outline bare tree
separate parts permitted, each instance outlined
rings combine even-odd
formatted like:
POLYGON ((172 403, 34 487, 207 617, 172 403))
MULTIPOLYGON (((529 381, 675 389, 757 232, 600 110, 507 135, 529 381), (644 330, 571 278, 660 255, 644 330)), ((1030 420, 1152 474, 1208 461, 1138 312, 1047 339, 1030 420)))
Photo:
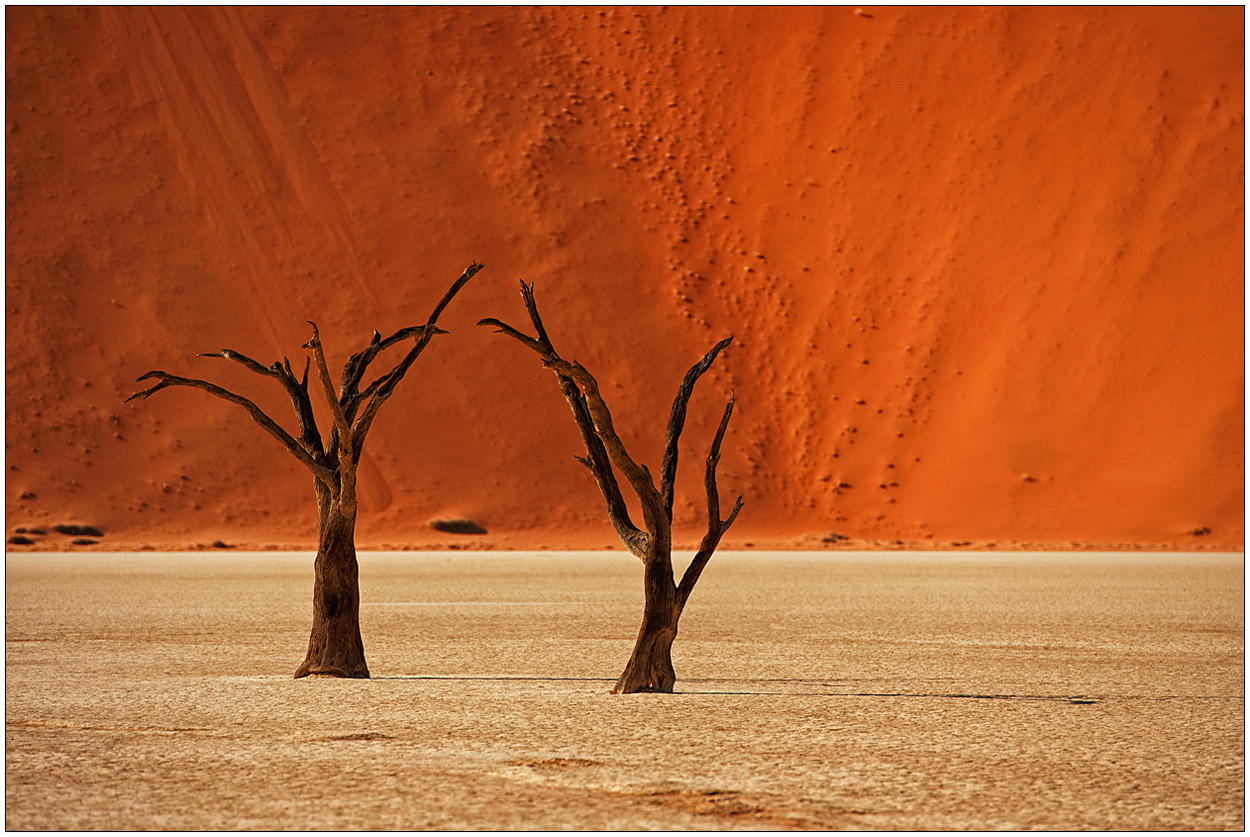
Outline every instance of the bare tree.
POLYGON ((592 375, 578 363, 564 360, 555 351, 543 325, 533 295, 533 287, 521 281, 521 294, 537 335, 533 338, 494 318, 480 320, 478 325, 490 325, 538 353, 546 366, 555 372, 561 391, 570 406, 588 455, 576 458, 591 471, 606 502, 609 518, 623 544, 644 563, 644 618, 631 656, 612 693, 672 692, 676 678, 671 659, 671 647, 677 633, 679 619, 695 585, 723 535, 739 513, 743 500, 740 494, 729 516, 722 521, 715 472, 720 456, 720 447, 735 403, 731 394, 706 460, 705 483, 708 516, 707 529, 699 549, 678 583, 675 578, 671 557, 671 523, 679 440, 694 385, 732 338, 723 339, 687 372, 680 386, 669 417, 658 490, 648 468, 633 461, 614 429, 610 412, 592 375), (625 477, 641 504, 644 526, 641 530, 632 523, 613 470, 614 465, 625 477))
POLYGON ((425 325, 403 328, 384 340, 375 330, 370 344, 345 362, 339 388, 335 393, 316 324, 312 322, 313 336, 304 348, 311 349, 322 391, 333 417, 333 426, 325 445, 316 423, 309 394, 309 360, 300 379, 296 378, 286 358, 267 367, 233 350, 198 355, 232 360, 254 372, 278 380, 292 401, 300 430, 296 439, 250 400, 207 381, 176 376, 163 371, 150 371, 137 380, 155 379, 157 383, 127 399, 146 398, 169 386, 192 386, 244 407, 254 420, 312 472, 318 512, 318 549, 314 566, 313 621, 306 658, 294 674, 296 678, 317 674, 359 679, 369 677, 359 626, 358 568, 354 540, 357 506, 356 473, 366 436, 382 404, 389 399, 406 372, 436 334, 448 333, 436 327, 437 319, 459 290, 483 267, 473 262, 443 296, 425 325), (365 372, 379 353, 411 337, 416 342, 394 367, 362 388, 365 372))

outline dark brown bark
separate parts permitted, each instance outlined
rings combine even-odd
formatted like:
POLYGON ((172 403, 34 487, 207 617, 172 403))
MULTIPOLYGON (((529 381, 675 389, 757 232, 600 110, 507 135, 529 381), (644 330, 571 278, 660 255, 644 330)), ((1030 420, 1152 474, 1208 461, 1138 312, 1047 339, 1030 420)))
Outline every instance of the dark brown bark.
POLYGON ((354 543, 354 514, 349 514, 331 504, 325 519, 320 525, 319 546, 314 566, 313 621, 306 658, 294 674, 296 678, 312 675, 328 675, 347 678, 369 678, 359 624, 359 601, 358 568, 354 543))
POLYGON ((676 679, 671 657, 671 648, 677 634, 680 612, 676 605, 676 594, 670 555, 666 553, 655 553, 644 558, 644 610, 642 622, 633 650, 624 670, 612 690, 614 694, 649 692, 672 693, 676 679))
POLYGON ((723 339, 687 372, 679 388, 667 426, 660 488, 656 487, 648 468, 633 461, 614 429, 609 408, 603 400, 595 378, 578 363, 566 361, 557 354, 542 323, 530 284, 521 283, 521 293, 537 337, 529 336, 494 318, 483 319, 477 324, 493 326, 539 354, 545 365, 554 371, 588 451, 586 457, 576 457, 595 477, 607 506, 609 518, 624 544, 644 565, 644 615, 631 657, 613 689, 613 693, 672 692, 676 680, 670 652, 677 633, 680 616, 698 579, 724 533, 732 523, 743 505, 741 494, 727 519, 721 520, 715 472, 734 400, 730 397, 707 459, 705 479, 708 507, 708 530, 701 543, 700 549, 678 585, 674 579, 671 555, 671 522, 678 442, 694 385, 733 338, 723 339), (622 473, 641 503, 645 532, 631 522, 612 466, 622 473))
POLYGON ((148 372, 137 380, 155 379, 157 383, 127 399, 145 398, 168 386, 191 386, 244 407, 256 422, 312 472, 318 511, 318 550, 314 565, 313 621, 306 657, 294 676, 323 675, 356 678, 369 678, 359 626, 358 567, 353 539, 357 508, 356 470, 367 434, 377 413, 433 336, 444 332, 436 327, 437 318, 455 295, 483 266, 471 264, 444 295, 424 326, 406 327, 385 340, 375 331, 369 346, 346 361, 337 393, 333 386, 316 324, 306 348, 310 349, 324 396, 335 422, 325 445, 316 424, 309 395, 309 364, 297 381, 286 358, 267 367, 231 349, 205 355, 234 361, 261 375, 275 378, 290 395, 300 430, 298 439, 287 432, 250 400, 203 380, 175 376, 163 371, 148 372), (368 366, 382 350, 411 337, 415 344, 392 369, 361 389, 368 366))

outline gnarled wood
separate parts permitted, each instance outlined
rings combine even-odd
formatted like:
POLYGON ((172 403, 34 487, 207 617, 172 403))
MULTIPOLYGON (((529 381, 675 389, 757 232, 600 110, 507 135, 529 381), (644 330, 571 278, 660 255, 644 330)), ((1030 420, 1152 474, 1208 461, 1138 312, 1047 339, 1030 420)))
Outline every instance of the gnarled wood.
POLYGON ((305 659, 295 673, 295 679, 310 675, 324 675, 348 678, 369 678, 359 626, 359 601, 358 566, 354 544, 355 512, 331 501, 320 529, 318 549, 314 565, 313 620, 305 659))
POLYGON ((314 490, 318 512, 318 550, 314 565, 313 621, 307 653, 295 676, 322 675, 357 678, 369 676, 359 626, 358 567, 354 544, 356 513, 356 470, 366 436, 381 405, 386 401, 433 336, 447 333, 436 327, 438 317, 458 291, 483 267, 473 262, 438 302, 425 325, 402 328, 384 341, 376 330, 367 348, 351 356, 344 366, 337 392, 334 387, 316 324, 312 322, 313 336, 305 346, 313 352, 301 379, 297 381, 286 358, 268 367, 232 349, 199 355, 231 360, 256 373, 279 381, 291 399, 301 433, 296 439, 250 400, 209 382, 154 370, 138 378, 158 382, 126 399, 145 398, 168 386, 190 386, 245 407, 254 420, 315 474, 314 490), (334 423, 327 444, 323 444, 308 392, 309 367, 312 360, 334 423), (370 363, 383 351, 411 337, 415 342, 401 361, 361 391, 360 387, 370 363))
MULTIPOLYGON (((587 457, 574 457, 589 470, 595 479, 605 500, 610 521, 622 542, 632 554, 643 560, 649 547, 650 537, 633 523, 611 465, 611 460, 603 442, 597 434, 587 401, 579 387, 571 378, 556 371, 560 388, 574 416, 575 422, 587 451, 587 457)), ((494 326, 498 332, 506 334, 540 355, 546 365, 561 361, 545 330, 534 299, 532 286, 521 281, 522 296, 538 337, 531 337, 494 318, 481 319, 477 324, 494 326)))
POLYGON ((724 533, 735 520, 742 506, 741 494, 728 518, 721 521, 715 471, 734 402, 731 396, 709 452, 705 474, 709 524, 699 550, 678 586, 674 578, 671 555, 672 504, 677 465, 677 446, 695 383, 710 367, 719 353, 731 343, 732 337, 720 341, 686 373, 673 404, 667 428, 660 485, 658 489, 647 466, 637 463, 629 454, 613 426, 611 414, 592 375, 578 363, 565 360, 556 353, 541 321, 531 286, 521 282, 521 293, 537 336, 532 337, 494 318, 481 319, 478 325, 490 325, 540 355, 545 365, 556 373, 562 393, 570 405, 588 455, 576 458, 594 475, 607 504, 609 518, 625 546, 644 563, 644 616, 631 657, 613 689, 613 693, 672 692, 676 679, 671 660, 671 646, 677 634, 679 618, 700 575, 724 533), (622 473, 640 501, 646 531, 641 531, 630 521, 612 466, 622 473))

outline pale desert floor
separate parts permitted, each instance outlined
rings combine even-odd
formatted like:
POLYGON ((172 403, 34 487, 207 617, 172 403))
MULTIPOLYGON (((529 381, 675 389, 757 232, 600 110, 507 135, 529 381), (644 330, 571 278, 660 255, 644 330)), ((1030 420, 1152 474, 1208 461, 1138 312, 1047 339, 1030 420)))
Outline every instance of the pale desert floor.
POLYGON ((1244 821, 1244 564, 1243 555, 812 553, 733 553, 716 556, 692 599, 673 653, 679 679, 675 695, 612 696, 607 693, 629 652, 640 612, 640 566, 624 553, 363 553, 362 628, 373 680, 290 679, 307 642, 312 578, 309 554, 10 554, 6 560, 6 829, 689 829, 693 828, 1044 829, 1243 829, 1244 821))

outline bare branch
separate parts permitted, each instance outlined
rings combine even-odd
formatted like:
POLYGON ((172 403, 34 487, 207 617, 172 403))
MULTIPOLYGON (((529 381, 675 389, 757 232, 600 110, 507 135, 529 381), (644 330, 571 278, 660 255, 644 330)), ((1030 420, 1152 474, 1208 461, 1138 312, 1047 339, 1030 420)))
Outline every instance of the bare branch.
POLYGON ((485 266, 480 263, 472 262, 444 295, 431 314, 427 322, 427 326, 434 326, 442 312, 463 286, 485 266))
POLYGON ((278 377, 273 366, 267 367, 239 352, 229 349, 214 353, 198 353, 196 357, 218 357, 237 362, 254 372, 270 377, 278 377))
POLYGON ((597 382, 589 372, 579 364, 557 358, 547 361, 547 365, 559 374, 573 381, 580 389, 593 424, 594 433, 603 443, 612 462, 624 475, 642 504, 645 525, 652 538, 663 537, 670 524, 663 514, 662 499, 646 466, 637 464, 631 457, 614 429, 610 411, 600 395, 597 382))
POLYGON ((338 434, 337 457, 339 464, 339 475, 340 485, 333 488, 342 492, 340 502, 350 507, 354 504, 354 463, 351 457, 352 435, 341 404, 335 391, 328 369, 317 326, 314 322, 308 321, 313 328, 313 336, 304 347, 312 349, 313 357, 323 388, 325 397, 333 415, 335 428, 338 434))
POLYGON ((521 293, 528 313, 535 328, 540 344, 544 346, 550 354, 554 354, 554 349, 540 317, 533 291, 533 282, 528 285, 522 280, 521 285, 521 293))
POLYGON ((140 397, 145 399, 160 390, 170 386, 186 386, 203 389, 213 395, 244 407, 259 426, 276 439, 293 455, 298 459, 320 480, 328 485, 333 484, 333 472, 317 461, 311 453, 249 399, 206 381, 178 376, 156 369, 141 376, 136 381, 156 379, 158 383, 129 397, 126 402, 140 397))
MULTIPOLYGON (((401 329, 384 341, 375 329, 369 347, 351 356, 344 366, 341 380, 339 397, 350 420, 355 406, 365 398, 363 394, 358 395, 358 389, 368 366, 380 352, 411 336, 418 335, 424 330, 425 326, 412 326, 401 329)), ((376 380, 372 386, 377 387, 376 380)))
POLYGON ((687 406, 697 380, 708 370, 718 354, 733 341, 731 336, 722 340, 706 353, 702 359, 688 370, 680 386, 672 407, 666 431, 666 440, 661 469, 661 491, 665 511, 671 520, 674 495, 674 486, 678 460, 678 440, 682 432, 687 412, 687 406))
MULTIPOLYGON (((612 461, 603 442, 596 433, 595 424, 585 397, 573 379, 556 370, 560 389, 571 409, 588 456, 575 458, 589 469, 596 481, 605 500, 610 521, 622 542, 632 553, 641 559, 647 552, 650 536, 637 528, 630 518, 629 512, 612 468, 612 461)), ((498 332, 513 338, 538 354, 549 368, 555 369, 552 363, 563 362, 555 351, 543 325, 533 294, 532 286, 521 281, 521 292, 531 319, 540 338, 531 337, 497 319, 485 318, 477 324, 494 326, 498 332)))
POLYGON ((720 460, 720 448, 730 420, 735 402, 735 396, 732 392, 725 409, 706 460, 705 481, 708 509, 708 531, 716 530, 718 540, 731 525, 736 518, 743 504, 743 494, 739 495, 729 516, 724 521, 719 520, 719 499, 716 482, 716 469, 720 460))
POLYGON ((477 325, 491 325, 496 327, 496 332, 505 334, 515 339, 545 358, 547 357, 550 349, 544 346, 541 341, 531 337, 504 323, 494 318, 486 318, 477 322, 477 325))
POLYGON ((735 520, 743 505, 743 494, 739 495, 728 517, 724 521, 720 519, 719 497, 716 482, 716 469, 720 459, 720 447, 728 425, 735 401, 731 394, 706 460, 705 481, 708 511, 708 528, 698 552, 687 568, 677 589, 676 605, 679 614, 684 607, 701 573, 717 547, 721 538, 735 520))
POLYGON ((311 406, 307 390, 307 362, 303 383, 296 381, 287 358, 266 367, 240 352, 228 349, 215 353, 199 353, 198 357, 218 357, 239 363, 250 370, 259 374, 274 378, 283 386, 291 399, 301 431, 300 441, 309 452, 317 457, 324 455, 321 438, 311 406))
POLYGON ((611 460, 603 443, 595 433, 594 423, 585 400, 576 384, 569 378, 558 376, 559 386, 574 415, 576 425, 588 452, 588 457, 575 457, 579 462, 587 467, 595 478, 608 509, 609 519, 622 542, 636 557, 644 558, 650 539, 648 535, 637 528, 630 518, 628 509, 612 469, 611 460))
POLYGON ((363 393, 358 390, 368 367, 379 353, 410 337, 416 337, 423 347, 433 335, 448 333, 436 328, 434 324, 442 311, 464 284, 484 266, 472 262, 439 302, 426 325, 404 327, 385 339, 375 330, 369 345, 349 358, 343 369, 339 397, 349 422, 353 420, 356 409, 369 398, 387 385, 394 386, 402 376, 395 368, 369 385, 363 393))
POLYGON ((391 395, 408 370, 435 335, 448 333, 436 327, 437 319, 450 302, 465 284, 484 267, 481 263, 473 262, 464 270, 459 278, 454 282, 435 307, 424 326, 401 330, 397 335, 407 332, 411 334, 419 334, 416 343, 397 365, 367 388, 368 401, 360 415, 354 422, 351 439, 353 462, 358 461, 363 449, 364 440, 380 407, 391 395))
MULTIPOLYGON (((367 349, 349 359, 349 364, 356 362, 358 358, 367 357, 353 374, 353 379, 349 380, 346 366, 340 390, 340 399, 344 406, 344 411, 349 423, 353 422, 358 408, 383 387, 399 381, 395 379, 398 367, 392 369, 369 384, 364 391, 358 391, 360 380, 363 376, 365 368, 377 353, 407 337, 415 335, 422 336, 428 326, 416 326, 402 329, 390 338, 379 342, 376 348, 372 345, 367 349)), ((434 335, 449 333, 435 327, 434 335)))
POLYGON ((295 407, 301 428, 301 441, 309 451, 320 457, 325 455, 321 437, 316 421, 308 391, 308 374, 312 358, 307 357, 302 379, 296 380, 290 366, 289 359, 283 358, 283 381, 295 407))

